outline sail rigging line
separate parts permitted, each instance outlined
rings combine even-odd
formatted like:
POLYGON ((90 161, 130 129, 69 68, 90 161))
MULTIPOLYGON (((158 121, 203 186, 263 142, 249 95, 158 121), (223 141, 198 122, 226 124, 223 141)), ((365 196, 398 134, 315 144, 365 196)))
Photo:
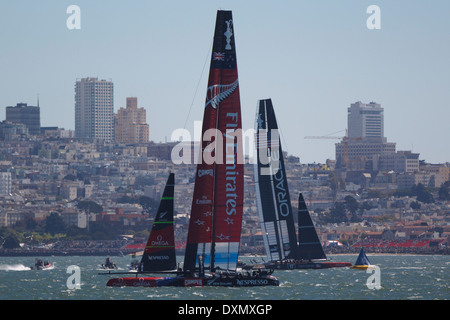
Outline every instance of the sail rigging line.
POLYGON ((187 114, 184 126, 183 128, 186 129, 187 122, 188 122, 191 111, 197 94, 200 85, 201 79, 202 81, 204 71, 208 61, 209 61, 210 55, 212 50, 213 40, 212 40, 208 50, 208 52, 205 59, 199 80, 198 81, 191 104, 189 108, 188 114, 187 114))
MULTIPOLYGON (((281 139, 282 139, 285 146, 284 150, 285 150, 287 154, 288 152, 288 146, 283 134, 283 132, 279 127, 278 130, 280 133, 281 139)), ((280 146, 281 148, 281 143, 280 146)))

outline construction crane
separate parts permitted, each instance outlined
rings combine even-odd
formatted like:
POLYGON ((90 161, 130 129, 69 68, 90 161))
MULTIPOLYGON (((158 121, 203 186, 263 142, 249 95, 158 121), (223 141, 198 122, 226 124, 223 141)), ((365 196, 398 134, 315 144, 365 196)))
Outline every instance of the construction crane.
POLYGON ((349 140, 356 141, 363 139, 361 137, 355 138, 350 138, 349 139, 347 130, 345 130, 347 136, 340 137, 334 136, 331 135, 333 134, 344 131, 344 129, 340 131, 336 132, 329 135, 321 136, 305 136, 305 139, 338 139, 343 141, 344 143, 344 160, 345 166, 348 170, 349 169, 348 165, 349 161, 348 156, 348 142, 349 140))
POLYGON ((347 129, 343 130, 342 130, 323 136, 306 136, 305 139, 342 139, 345 137, 339 137, 333 136, 334 134, 339 133, 345 131, 345 136, 349 136, 348 135, 347 129))

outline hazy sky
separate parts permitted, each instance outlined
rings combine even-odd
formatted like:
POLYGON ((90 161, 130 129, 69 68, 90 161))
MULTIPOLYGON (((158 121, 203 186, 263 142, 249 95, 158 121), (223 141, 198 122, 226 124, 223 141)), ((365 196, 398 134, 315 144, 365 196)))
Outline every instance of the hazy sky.
POLYGON ((42 1, 1 1, 0 9, 0 121, 5 119, 5 107, 21 102, 35 105, 39 93, 41 112, 41 125, 74 129, 74 86, 77 78, 94 77, 113 80, 115 111, 125 106, 126 97, 138 96, 138 106, 146 108, 151 141, 169 141, 173 130, 185 127, 192 132, 194 121, 202 121, 216 10, 233 10, 234 25, 244 129, 253 128, 257 99, 272 98, 283 137, 284 150, 300 157, 302 163, 319 162, 335 158, 335 140, 306 140, 304 136, 322 136, 337 132, 334 136, 343 136, 347 127, 347 108, 356 101, 380 103, 384 109, 385 134, 389 142, 397 142, 397 150, 411 150, 420 154, 420 159, 435 163, 450 162, 450 1, 396 0, 276 0, 233 0, 83 1, 48 0, 42 1), (81 8, 81 30, 69 30, 66 25, 68 7, 73 4, 81 8), (365 23, 371 15, 365 12, 370 5, 378 5, 381 10, 381 30, 369 30, 365 23))

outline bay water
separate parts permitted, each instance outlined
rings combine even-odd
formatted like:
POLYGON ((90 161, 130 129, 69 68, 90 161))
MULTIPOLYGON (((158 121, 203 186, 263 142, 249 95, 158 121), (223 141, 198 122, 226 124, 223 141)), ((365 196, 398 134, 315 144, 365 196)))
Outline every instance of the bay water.
MULTIPOLYGON (((100 266, 105 260, 105 256, 35 257, 0 257, 0 300, 214 300, 218 301, 237 300, 255 301, 270 300, 448 300, 450 296, 450 256, 400 255, 369 255, 370 262, 377 266, 377 272, 344 268, 337 268, 317 270, 277 270, 272 274, 280 280, 280 287, 224 288, 220 287, 188 288, 166 287, 157 288, 139 287, 126 287, 120 288, 106 287, 106 282, 112 276, 98 275, 104 271, 100 266), (31 270, 30 266, 34 265, 36 257, 50 261, 54 267, 48 270, 31 270), (80 286, 75 289, 69 278, 73 275, 73 266, 79 267, 80 286)), ((127 271, 131 260, 130 256, 118 257, 111 256, 111 260, 117 265, 120 271, 127 271)), ((329 258, 335 261, 355 263, 357 255, 330 255, 329 258)), ((242 257, 243 262, 254 260, 261 262, 262 257, 242 257)))

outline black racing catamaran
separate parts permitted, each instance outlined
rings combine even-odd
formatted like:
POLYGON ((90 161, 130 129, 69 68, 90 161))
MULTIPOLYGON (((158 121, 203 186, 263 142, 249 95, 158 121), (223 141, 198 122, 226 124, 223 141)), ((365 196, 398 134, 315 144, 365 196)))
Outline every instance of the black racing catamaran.
POLYGON ((298 240, 296 232, 286 173, 278 127, 271 99, 259 100, 256 116, 256 149, 257 159, 254 169, 257 203, 260 220, 266 251, 269 261, 265 263, 266 268, 277 269, 306 269, 311 268, 315 269, 352 266, 350 263, 328 261, 322 246, 302 195, 299 195, 298 222, 298 240))
POLYGON ((157 213, 154 220, 151 231, 140 262, 136 271, 130 272, 111 272, 102 274, 128 274, 132 273, 136 276, 130 277, 112 278, 107 282, 107 286, 148 286, 158 280, 165 279, 162 277, 146 277, 142 274, 155 273, 165 273, 176 272, 176 259, 174 233, 174 189, 175 177, 174 173, 170 173, 164 189, 157 213))
MULTIPOLYGON (((243 164, 241 112, 233 20, 231 11, 217 11, 208 85, 202 127, 202 137, 199 161, 197 165, 188 234, 183 268, 175 277, 163 277, 143 278, 141 285, 137 277, 129 281, 141 286, 233 286, 237 287, 279 285, 279 280, 266 271, 260 271, 239 273, 237 269, 243 212, 244 180, 244 169, 243 164)), ((110 285, 123 286, 124 280, 117 280, 110 285)))

